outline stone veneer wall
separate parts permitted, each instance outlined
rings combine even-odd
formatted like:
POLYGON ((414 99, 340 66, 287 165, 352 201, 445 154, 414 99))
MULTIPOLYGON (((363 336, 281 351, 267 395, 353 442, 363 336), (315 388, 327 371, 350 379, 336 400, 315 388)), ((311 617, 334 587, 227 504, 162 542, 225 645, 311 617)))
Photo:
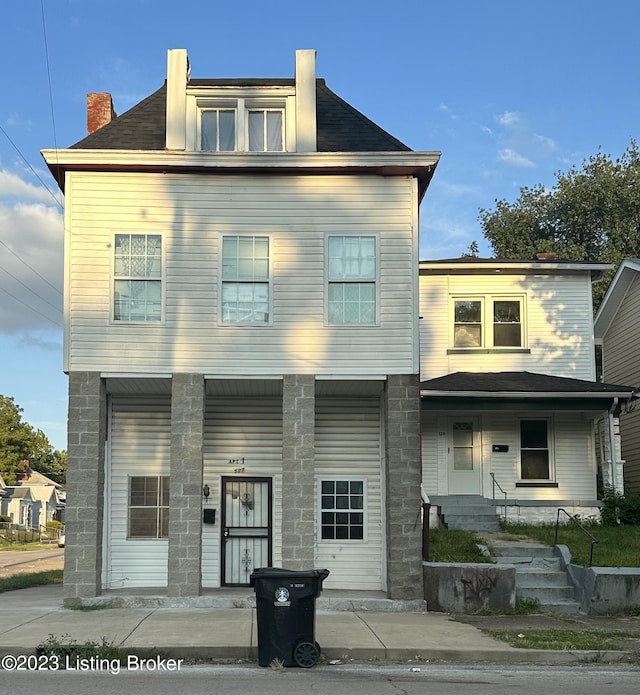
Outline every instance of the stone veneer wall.
POLYGON ((172 380, 170 467, 169 532, 168 549, 168 595, 176 597, 198 596, 201 591, 201 546, 203 467, 204 415, 205 400, 204 379, 202 374, 174 374, 172 380))
POLYGON ((412 600, 423 598, 422 538, 421 523, 421 453, 419 375, 389 375, 387 381, 385 395, 385 440, 387 539, 387 574, 388 594, 391 599, 412 600))
POLYGON ((67 475, 66 491, 67 495, 65 515, 64 602, 66 606, 72 607, 81 603, 82 599, 98 596, 101 592, 103 522, 104 508, 104 461, 107 426, 106 389, 104 380, 96 372, 69 372, 67 475))
POLYGON ((315 377, 311 375, 290 375, 283 378, 283 437, 282 456, 283 460, 282 559, 283 568, 296 570, 308 570, 314 568, 315 554, 314 520, 315 432, 315 377))

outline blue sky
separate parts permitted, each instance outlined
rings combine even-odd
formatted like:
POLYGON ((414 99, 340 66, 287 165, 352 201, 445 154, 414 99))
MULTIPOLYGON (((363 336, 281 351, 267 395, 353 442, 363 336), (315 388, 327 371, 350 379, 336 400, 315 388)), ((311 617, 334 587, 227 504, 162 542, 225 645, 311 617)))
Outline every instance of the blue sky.
POLYGON ((283 1, 234 3, 211 0, 4 0, 0 1, 0 331, 0 394, 14 397, 26 421, 43 430, 56 448, 66 448, 67 377, 62 373, 62 201, 39 153, 42 148, 67 147, 86 135, 86 92, 110 92, 120 114, 162 85, 166 70, 166 51, 170 48, 187 48, 194 77, 293 77, 294 51, 300 48, 317 49, 317 72, 335 92, 416 151, 442 151, 441 161, 421 207, 421 258, 459 257, 475 239, 483 255, 490 255, 478 222, 479 208, 492 208, 496 199, 516 200, 522 186, 553 185, 556 171, 565 171, 601 149, 615 158, 623 153, 640 124, 639 51, 633 33, 640 21, 640 4, 619 0, 539 0, 535 3, 506 0, 462 0, 389 3, 371 0, 324 0, 320 3, 283 1))

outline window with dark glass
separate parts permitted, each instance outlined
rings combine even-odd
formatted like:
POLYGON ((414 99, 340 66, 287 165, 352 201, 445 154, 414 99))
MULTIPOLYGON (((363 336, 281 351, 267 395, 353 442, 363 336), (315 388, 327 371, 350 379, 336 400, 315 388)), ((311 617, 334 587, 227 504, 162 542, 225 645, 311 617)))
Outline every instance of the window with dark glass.
POLYGON ((493 327, 494 331, 493 344, 496 347, 520 347, 522 344, 521 333, 520 302, 516 300, 495 300, 493 303, 493 327))
POLYGON ((169 476, 130 476, 129 481, 128 520, 128 538, 159 539, 168 538, 169 506, 169 476))
POLYGON ((521 467, 521 479, 526 480, 550 480, 550 455, 548 439, 548 421, 539 419, 520 421, 521 467))
POLYGON ((456 300, 454 310, 455 314, 454 321, 454 347, 478 347, 482 346, 482 302, 478 300, 456 300))
POLYGON ((322 480, 321 485, 321 540, 364 540, 364 480, 322 480))

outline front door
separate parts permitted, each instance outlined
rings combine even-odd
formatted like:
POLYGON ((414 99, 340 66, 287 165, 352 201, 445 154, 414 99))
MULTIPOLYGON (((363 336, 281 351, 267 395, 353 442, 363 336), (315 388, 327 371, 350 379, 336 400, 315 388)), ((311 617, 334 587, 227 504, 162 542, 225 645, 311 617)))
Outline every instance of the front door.
POLYGON ((449 494, 471 494, 475 495, 482 494, 481 479, 481 449, 477 418, 450 418, 448 425, 448 468, 449 494))
POLYGON ((227 586, 248 586, 251 573, 254 569, 271 566, 272 533, 271 528, 271 478, 222 477, 222 516, 223 522, 222 585, 227 586))

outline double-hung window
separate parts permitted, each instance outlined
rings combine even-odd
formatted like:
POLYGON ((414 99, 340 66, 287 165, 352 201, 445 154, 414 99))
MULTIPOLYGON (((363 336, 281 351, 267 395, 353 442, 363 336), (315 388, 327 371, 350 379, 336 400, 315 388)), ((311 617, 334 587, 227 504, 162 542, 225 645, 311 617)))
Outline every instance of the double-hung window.
POLYGON ((452 343, 454 348, 524 348, 523 312, 524 297, 484 296, 453 298, 453 338, 452 343))
POLYGON ((201 100, 197 109, 199 140, 199 147, 202 151, 217 152, 281 152, 285 150, 286 139, 285 135, 286 113, 283 102, 268 100, 266 104, 258 99, 242 98, 235 99, 213 100, 201 100))
POLYGON ((364 480, 320 480, 320 501, 321 513, 320 534, 321 540, 352 540, 361 541, 365 539, 365 507, 366 489, 364 480))
POLYGON ((168 538, 169 508, 169 476, 130 476, 129 481, 128 520, 128 537, 139 539, 163 539, 168 538))
POLYGON ((328 266, 328 323, 332 325, 372 325, 376 323, 376 285, 377 277, 376 238, 372 236, 329 236, 327 246, 328 266))
POLYGON ((114 249, 114 293, 113 316, 114 321, 147 322, 162 321, 162 249, 161 236, 154 234, 116 234, 114 249))
POLYGON ((253 325, 268 324, 270 320, 270 287, 269 238, 262 236, 224 236, 222 243, 222 269, 221 310, 222 322, 232 324, 249 324, 253 325))
POLYGON ((549 421, 545 419, 521 419, 520 424, 520 463, 522 480, 551 480, 551 461, 549 441, 549 421))

